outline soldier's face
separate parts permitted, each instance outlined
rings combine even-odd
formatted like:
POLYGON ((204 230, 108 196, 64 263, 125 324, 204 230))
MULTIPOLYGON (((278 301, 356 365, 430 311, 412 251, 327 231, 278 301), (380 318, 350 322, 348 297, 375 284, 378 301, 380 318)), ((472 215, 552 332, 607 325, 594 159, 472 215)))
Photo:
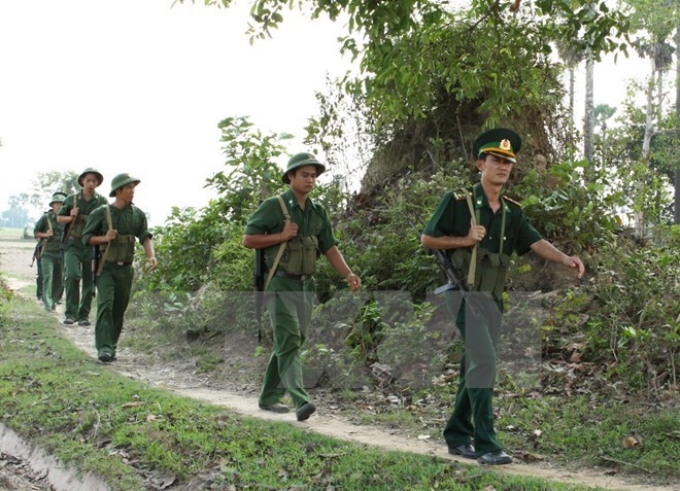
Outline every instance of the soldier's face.
POLYGON ((296 170, 295 175, 289 174, 290 183, 293 190, 301 193, 306 194, 312 191, 315 185, 317 177, 317 168, 313 164, 308 166, 302 166, 296 170))
POLYGON ((63 205, 64 204, 60 202, 56 202, 52 204, 52 209, 55 214, 58 214, 61 209, 63 205))
POLYGON ((93 190, 98 186, 98 182, 97 177, 93 174, 87 174, 83 177, 82 182, 83 188, 89 190, 93 190))
POLYGON ((490 184, 499 185, 505 184, 508 180, 513 167, 513 163, 507 159, 494 155, 488 154, 484 160, 477 160, 477 166, 482 174, 482 180, 490 184))
POLYGON ((134 195, 136 184, 134 183, 130 183, 116 190, 116 197, 122 200, 127 203, 131 203, 134 199, 134 195))

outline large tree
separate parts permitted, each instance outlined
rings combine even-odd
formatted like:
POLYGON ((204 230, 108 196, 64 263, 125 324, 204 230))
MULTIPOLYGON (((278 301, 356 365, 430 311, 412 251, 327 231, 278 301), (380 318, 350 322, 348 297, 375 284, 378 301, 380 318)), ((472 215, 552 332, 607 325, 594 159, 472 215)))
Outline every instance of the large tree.
MULTIPOLYGON (((517 83, 518 76, 512 72, 520 68, 527 69, 524 60, 535 53, 550 54, 554 40, 565 39, 583 47, 582 39, 588 39, 594 55, 620 47, 620 40, 615 37, 627 31, 627 19, 617 11, 610 11, 605 2, 536 0, 524 7, 519 0, 513 3, 497 0, 479 0, 455 3, 437 0, 401 0, 379 1, 351 0, 254 0, 252 4, 251 15, 254 21, 250 31, 254 39, 269 36, 283 20, 288 6, 310 12, 312 20, 324 15, 333 20, 341 18, 347 21, 348 35, 342 40, 341 50, 359 58, 361 73, 344 81, 347 91, 365 94, 365 102, 372 110, 377 126, 408 116, 422 116, 437 98, 427 74, 438 72, 444 89, 454 90, 465 99, 484 95, 484 111, 491 122, 497 122, 525 103, 538 97, 541 90, 540 84, 517 83), (452 41, 451 36, 465 36, 480 51, 459 53, 442 49, 452 41), (477 42, 478 38, 495 37, 497 43, 477 42), (466 24, 464 29, 449 29, 454 25, 466 24)), ((233 0, 204 0, 207 5, 230 6, 233 0)), ((196 0, 177 0, 182 3, 196 0)))

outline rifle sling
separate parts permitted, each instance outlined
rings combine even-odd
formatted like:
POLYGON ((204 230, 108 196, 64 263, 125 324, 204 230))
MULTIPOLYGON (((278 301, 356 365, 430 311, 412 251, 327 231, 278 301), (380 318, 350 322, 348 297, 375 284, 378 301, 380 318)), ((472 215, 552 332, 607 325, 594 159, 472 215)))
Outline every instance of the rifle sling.
MULTIPOLYGON (((264 285, 263 291, 266 291, 270 282, 276 271, 277 267, 287 243, 287 241, 285 241, 280 244, 278 251, 273 264, 266 281, 264 285)), ((289 223, 291 218, 284 201, 281 195, 277 196, 279 202, 285 219, 285 223, 289 223)))
MULTIPOLYGON (((106 248, 100 260, 96 274, 98 278, 101 275, 106 258, 108 254, 109 250, 110 242, 106 248)), ((108 228, 109 231, 113 230, 111 213, 110 209, 110 205, 107 205, 105 209, 108 228)))

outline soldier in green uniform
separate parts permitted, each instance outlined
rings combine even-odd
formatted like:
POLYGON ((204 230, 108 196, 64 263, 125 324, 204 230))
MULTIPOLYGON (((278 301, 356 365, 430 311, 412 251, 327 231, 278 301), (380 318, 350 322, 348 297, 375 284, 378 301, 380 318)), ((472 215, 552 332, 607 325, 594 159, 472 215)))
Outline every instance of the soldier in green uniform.
POLYGON ((58 192, 53 194, 50 204, 51 210, 43 214, 34 227, 34 236, 41 241, 39 250, 40 274, 42 278, 41 298, 46 311, 54 311, 61 287, 62 278, 61 263, 61 247, 60 240, 63 226, 57 222, 57 217, 66 196, 64 193, 58 192))
POLYGON ((315 287, 313 276, 318 256, 323 253, 334 268, 346 279, 352 291, 356 291, 361 285, 361 279, 352 272, 336 245, 331 222, 323 206, 312 201, 308 196, 325 167, 310 153, 298 153, 291 158, 282 177, 283 182, 290 185, 290 189, 280 196, 272 197, 264 201, 247 222, 243 244, 247 248, 264 248, 269 274, 265 288, 267 308, 273 328, 273 350, 264 378, 258 405, 261 409, 281 413, 289 412, 288 406, 280 402, 287 390, 294 403, 298 422, 307 420, 316 409, 304 388, 300 352, 311 318, 315 287))
POLYGON ((59 223, 68 227, 63 245, 64 249, 65 324, 70 325, 76 322, 82 326, 90 325, 89 317, 93 293, 91 270, 92 253, 91 248, 84 245, 81 239, 89 214, 97 208, 107 203, 106 198, 94 191, 104 181, 103 174, 92 168, 86 168, 78 178, 78 183, 82 188, 79 192, 67 197, 58 216, 59 223))
POLYGON ((150 269, 155 269, 157 265, 151 234, 148 229, 146 216, 144 212, 132 204, 136 187, 141 181, 125 173, 113 177, 109 196, 115 198, 113 203, 99 207, 90 214, 82 236, 83 245, 99 246, 101 251, 97 273, 97 314, 95 332, 95 343, 98 359, 106 364, 115 360, 117 343, 123 328, 124 315, 128 305, 132 289, 133 273, 134 247, 136 238, 142 244, 150 269))
POLYGON ((476 459, 483 464, 495 465, 512 463, 512 458, 502 450, 494 429, 492 400, 496 369, 496 343, 500 335, 502 315, 502 295, 511 255, 515 252, 520 255, 532 250, 543 258, 576 270, 579 278, 584 274, 584 265, 578 257, 566 255, 542 238, 526 217, 518 204, 503 196, 503 189, 516 162, 515 155, 521 148, 521 139, 513 130, 498 128, 482 133, 474 143, 477 169, 481 172, 481 182, 458 192, 447 192, 441 200, 433 216, 425 228, 421 241, 424 247, 443 250, 448 254, 453 265, 468 278, 461 278, 469 284, 477 313, 475 317, 461 300, 460 292, 447 292, 447 305, 456 322, 464 343, 464 354, 460 364, 459 385, 453 413, 443 432, 450 454, 476 459))

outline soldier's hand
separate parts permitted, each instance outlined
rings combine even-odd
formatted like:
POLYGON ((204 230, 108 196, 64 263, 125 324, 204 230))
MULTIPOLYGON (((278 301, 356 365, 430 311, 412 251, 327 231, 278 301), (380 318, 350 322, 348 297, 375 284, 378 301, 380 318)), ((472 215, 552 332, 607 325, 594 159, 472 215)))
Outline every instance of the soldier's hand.
POLYGON ((283 231, 281 232, 283 241, 287 241, 295 237, 298 233, 298 226, 295 222, 286 221, 283 231))
POLYGON ((70 212, 70 216, 75 218, 79 214, 79 210, 76 206, 76 208, 72 208, 70 212))
POLYGON ((113 229, 115 230, 111 230, 107 231, 106 236, 105 234, 106 242, 110 242, 114 240, 115 240, 118 234, 117 230, 113 229))
POLYGON ((357 275, 353 273, 349 273, 346 277, 346 281, 347 281, 350 287, 351 291, 356 291, 360 288, 361 284, 361 280, 357 275))
POLYGON ((575 256, 568 256, 563 260, 563 264, 568 267, 573 268, 577 270, 577 277, 580 278, 583 276, 585 269, 584 265, 579 257, 575 256))
POLYGON ((147 259, 148 265, 150 270, 152 271, 156 269, 158 264, 157 261, 156 257, 152 256, 147 259))
POLYGON ((470 229, 468 234, 468 238, 471 242, 471 245, 475 245, 483 239, 486 233, 485 227, 481 225, 474 225, 472 218, 471 220, 470 229))
POLYGON ((49 238, 53 236, 54 236, 54 234, 53 230, 49 229, 45 232, 46 237, 49 238))

